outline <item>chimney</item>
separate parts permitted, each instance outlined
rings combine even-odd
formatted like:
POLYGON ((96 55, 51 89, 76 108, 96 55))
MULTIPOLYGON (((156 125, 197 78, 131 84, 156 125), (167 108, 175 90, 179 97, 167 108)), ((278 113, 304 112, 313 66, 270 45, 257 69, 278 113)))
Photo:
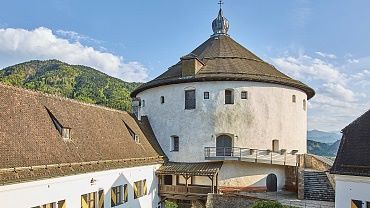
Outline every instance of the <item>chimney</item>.
POLYGON ((193 76, 198 73, 198 72, 204 65, 194 54, 190 54, 181 58, 182 76, 182 77, 193 76))

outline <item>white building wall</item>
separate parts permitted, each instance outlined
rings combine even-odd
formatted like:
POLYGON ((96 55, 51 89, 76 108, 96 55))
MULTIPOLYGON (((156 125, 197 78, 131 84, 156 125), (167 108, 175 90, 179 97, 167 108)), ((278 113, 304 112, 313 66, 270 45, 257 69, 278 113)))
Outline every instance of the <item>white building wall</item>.
POLYGON ((370 177, 348 176, 340 175, 336 175, 335 178, 336 183, 335 198, 335 207, 338 208, 346 208, 351 207, 351 200, 360 200, 364 203, 363 206, 365 208, 366 206, 366 202, 370 202, 370 177))
POLYGON ((306 153, 307 110, 303 110, 303 100, 307 100, 307 95, 302 91, 291 87, 275 84, 241 81, 216 81, 212 82, 204 82, 186 83, 162 86, 146 90, 136 96, 145 101, 145 106, 141 110, 141 115, 147 115, 157 138, 164 151, 171 161, 186 162, 199 162, 204 161, 204 147, 216 147, 216 137, 221 134, 228 134, 234 137, 233 146, 238 147, 262 149, 272 149, 272 140, 279 140, 280 149, 297 150, 301 153, 306 153), (185 89, 196 89, 196 110, 185 110, 184 93, 185 89), (180 137, 180 152, 170 152, 170 139, 174 134, 180 137), (234 105, 224 105, 224 89, 234 89, 234 105), (241 100, 241 91, 248 91, 248 100, 241 100), (209 92, 211 97, 207 100, 203 99, 203 92, 209 92), (292 103, 292 95, 296 95, 296 103, 292 103), (165 99, 165 103, 159 103, 162 95, 165 99))
POLYGON ((266 179, 269 174, 275 174, 277 177, 277 184, 278 190, 282 190, 285 184, 285 168, 284 166, 264 164, 260 164, 244 162, 229 161, 225 161, 223 164, 221 169, 219 173, 219 185, 227 187, 248 187, 246 186, 255 187, 266 187, 266 179))
POLYGON ((128 168, 104 171, 57 178, 43 180, 3 186, 0 186, 0 207, 9 208, 13 207, 20 208, 28 208, 62 200, 66 200, 66 204, 68 208, 81 208, 81 195, 92 192, 97 192, 101 189, 103 189, 105 195, 104 206, 111 208, 110 192, 112 187, 120 185, 128 184, 128 202, 114 207, 128 207, 132 208, 141 207, 157 207, 160 201, 157 190, 158 182, 154 172, 160 167, 159 163, 158 165, 152 165, 128 168), (134 199, 133 188, 134 182, 146 179, 148 194, 137 199, 134 199), (97 181, 92 185, 90 182, 92 178, 97 181))

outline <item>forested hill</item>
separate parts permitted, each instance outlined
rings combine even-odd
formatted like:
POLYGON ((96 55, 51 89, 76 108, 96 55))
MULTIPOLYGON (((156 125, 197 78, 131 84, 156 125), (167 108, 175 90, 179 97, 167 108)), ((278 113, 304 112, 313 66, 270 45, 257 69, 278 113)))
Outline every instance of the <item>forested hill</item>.
POLYGON ((131 104, 130 93, 142 83, 133 83, 125 82, 121 80, 107 75, 99 71, 89 67, 78 65, 72 65, 56 60, 39 61, 35 60, 8 67, 0 71, 0 82, 10 85, 16 86, 39 91, 51 94, 55 94, 88 103, 97 104, 116 109, 131 111, 131 104))

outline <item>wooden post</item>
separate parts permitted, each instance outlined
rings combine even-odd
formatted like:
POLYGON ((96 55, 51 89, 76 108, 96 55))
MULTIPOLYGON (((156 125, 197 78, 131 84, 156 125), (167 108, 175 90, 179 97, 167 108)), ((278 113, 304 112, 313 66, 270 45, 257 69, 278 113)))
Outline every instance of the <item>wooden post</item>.
POLYGON ((218 174, 217 172, 215 178, 216 176, 216 193, 220 192, 217 190, 219 190, 218 183, 218 174))
POLYGON ((212 193, 215 193, 214 188, 214 176, 208 176, 208 177, 211 181, 211 187, 212 193))
POLYGON ((183 177, 184 177, 186 181, 185 186, 186 184, 186 193, 188 193, 188 182, 189 176, 187 175, 183 175, 183 177))

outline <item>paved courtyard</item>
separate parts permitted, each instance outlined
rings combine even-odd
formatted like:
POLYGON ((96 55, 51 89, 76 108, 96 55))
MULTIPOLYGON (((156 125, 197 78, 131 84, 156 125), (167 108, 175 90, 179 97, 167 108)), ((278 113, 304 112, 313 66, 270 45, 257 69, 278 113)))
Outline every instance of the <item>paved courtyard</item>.
POLYGON ((239 194, 258 198, 262 199, 273 200, 277 201, 284 205, 288 205, 296 207, 305 208, 334 208, 336 203, 332 202, 319 201, 307 200, 299 200, 297 199, 297 195, 296 193, 288 192, 275 192, 255 193, 244 192, 239 194))

